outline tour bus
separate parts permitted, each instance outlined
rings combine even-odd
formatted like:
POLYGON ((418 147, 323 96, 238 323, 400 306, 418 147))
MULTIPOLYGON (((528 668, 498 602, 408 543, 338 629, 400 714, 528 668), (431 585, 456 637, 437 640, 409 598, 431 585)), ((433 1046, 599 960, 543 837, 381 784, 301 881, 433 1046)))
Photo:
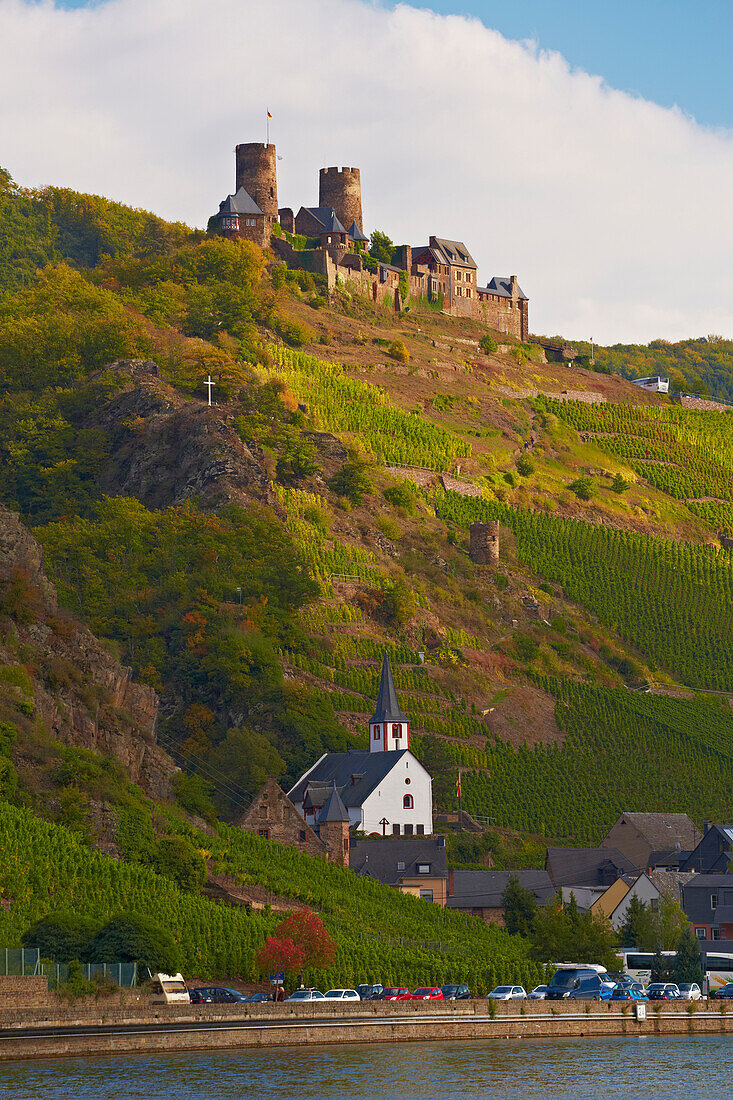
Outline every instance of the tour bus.
POLYGON ((632 379, 633 384, 652 392, 669 393, 669 378, 665 378, 660 376, 653 376, 644 378, 632 379))
MULTIPOLYGON (((716 990, 726 984, 733 981, 733 954, 715 952, 703 952, 702 960, 704 976, 708 983, 707 987, 709 991, 716 990)), ((639 952, 634 949, 622 949, 618 954, 623 972, 645 985, 650 981, 655 955, 651 952, 639 952)), ((662 951, 661 955, 673 963, 676 956, 675 951, 662 951)))

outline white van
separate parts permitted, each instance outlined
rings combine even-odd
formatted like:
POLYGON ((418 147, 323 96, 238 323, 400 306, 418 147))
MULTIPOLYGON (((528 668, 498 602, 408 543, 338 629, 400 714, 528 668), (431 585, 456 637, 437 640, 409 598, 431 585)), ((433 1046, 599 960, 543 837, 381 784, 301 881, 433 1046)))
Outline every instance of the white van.
POLYGON ((190 995, 184 979, 181 973, 172 975, 156 973, 153 980, 153 1003, 177 1004, 182 1003, 190 1003, 190 995))

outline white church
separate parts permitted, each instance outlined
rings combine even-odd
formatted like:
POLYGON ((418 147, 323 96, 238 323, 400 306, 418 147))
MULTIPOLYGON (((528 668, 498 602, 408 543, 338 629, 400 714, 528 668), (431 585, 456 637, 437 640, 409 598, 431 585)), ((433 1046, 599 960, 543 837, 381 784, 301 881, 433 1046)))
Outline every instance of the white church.
POLYGON ((369 835, 394 836, 429 835, 433 832, 431 776, 409 749, 409 720, 399 706, 388 656, 385 651, 376 708, 369 724, 369 751, 354 750, 344 753, 325 753, 297 782, 287 795, 308 823, 312 824, 335 787, 349 815, 349 825, 369 835))

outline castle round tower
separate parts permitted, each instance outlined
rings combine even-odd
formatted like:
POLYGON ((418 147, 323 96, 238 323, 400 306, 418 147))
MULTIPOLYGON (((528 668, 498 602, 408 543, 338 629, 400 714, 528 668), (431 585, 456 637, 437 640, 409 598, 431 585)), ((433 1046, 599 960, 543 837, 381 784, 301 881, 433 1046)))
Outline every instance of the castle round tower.
POLYGON ((319 175, 319 207, 333 207, 338 218, 348 231, 354 222, 363 231, 360 169, 343 167, 340 171, 337 167, 321 168, 319 175))
POLYGON ((494 565, 499 562, 499 522, 493 520, 486 522, 472 522, 470 526, 470 543, 469 556, 474 563, 494 565))
POLYGON ((236 145, 236 191, 242 186, 265 214, 274 219, 278 217, 277 180, 276 163, 276 145, 254 142, 236 145))

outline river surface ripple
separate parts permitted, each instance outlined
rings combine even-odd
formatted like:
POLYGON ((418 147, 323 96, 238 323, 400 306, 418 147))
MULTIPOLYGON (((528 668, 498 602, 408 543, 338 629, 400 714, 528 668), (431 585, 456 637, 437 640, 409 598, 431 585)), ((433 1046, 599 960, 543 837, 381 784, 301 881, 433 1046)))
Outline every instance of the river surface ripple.
POLYGON ((425 1043, 368 1044, 172 1054, 30 1060, 0 1063, 0 1097, 15 1100, 224 1100, 242 1097, 411 1100, 415 1098, 480 1098, 508 1100, 531 1097, 565 1100, 640 1098, 651 1100, 733 1097, 733 1040, 723 1036, 684 1037, 531 1039, 425 1043))

